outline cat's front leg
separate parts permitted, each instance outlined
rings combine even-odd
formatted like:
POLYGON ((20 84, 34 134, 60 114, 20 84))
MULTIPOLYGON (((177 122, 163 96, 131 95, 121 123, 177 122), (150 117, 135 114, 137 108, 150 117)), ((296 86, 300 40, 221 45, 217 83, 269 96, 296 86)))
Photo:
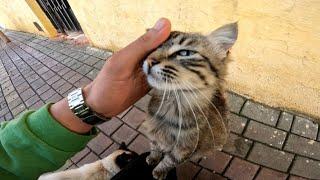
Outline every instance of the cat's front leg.
POLYGON ((178 165, 183 162, 190 157, 191 151, 187 150, 186 151, 182 151, 178 149, 174 149, 174 150, 165 154, 164 157, 160 162, 154 169, 152 173, 154 178, 160 180, 162 180, 166 178, 168 172, 172 169, 178 165))
POLYGON ((152 141, 150 145, 151 146, 151 150, 150 154, 146 159, 147 164, 150 165, 154 165, 158 164, 161 159, 163 155, 163 154, 159 146, 156 141, 152 141))

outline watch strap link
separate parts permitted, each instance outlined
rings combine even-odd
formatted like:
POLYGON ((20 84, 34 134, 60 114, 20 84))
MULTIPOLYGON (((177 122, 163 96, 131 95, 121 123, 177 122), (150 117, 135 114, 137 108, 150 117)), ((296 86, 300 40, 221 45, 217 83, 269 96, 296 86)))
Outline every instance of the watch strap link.
POLYGON ((91 125, 97 125, 102 123, 108 120, 110 120, 110 118, 107 118, 91 110, 85 103, 82 93, 82 89, 80 88, 79 88, 69 93, 69 94, 67 98, 68 99, 68 103, 70 108, 77 117, 78 117, 84 122, 91 125))

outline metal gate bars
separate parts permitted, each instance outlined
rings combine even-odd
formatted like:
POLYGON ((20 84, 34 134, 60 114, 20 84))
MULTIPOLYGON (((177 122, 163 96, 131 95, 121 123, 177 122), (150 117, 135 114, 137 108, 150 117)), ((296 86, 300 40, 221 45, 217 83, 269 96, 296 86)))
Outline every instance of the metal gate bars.
POLYGON ((81 27, 74 14, 73 13, 71 8, 67 0, 37 0, 37 1, 50 20, 57 30, 63 33, 66 33, 66 31, 82 31, 81 27))

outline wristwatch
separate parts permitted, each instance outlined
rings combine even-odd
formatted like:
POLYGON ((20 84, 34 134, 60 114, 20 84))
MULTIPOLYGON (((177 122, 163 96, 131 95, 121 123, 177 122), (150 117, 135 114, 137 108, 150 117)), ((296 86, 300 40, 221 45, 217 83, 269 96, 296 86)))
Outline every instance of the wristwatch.
POLYGON ((104 116, 97 113, 90 109, 91 108, 86 105, 82 92, 82 90, 83 89, 79 88, 69 93, 67 98, 69 107, 74 114, 78 117, 85 123, 92 125, 97 125, 107 121, 108 120, 112 119, 110 118, 104 117, 104 116))

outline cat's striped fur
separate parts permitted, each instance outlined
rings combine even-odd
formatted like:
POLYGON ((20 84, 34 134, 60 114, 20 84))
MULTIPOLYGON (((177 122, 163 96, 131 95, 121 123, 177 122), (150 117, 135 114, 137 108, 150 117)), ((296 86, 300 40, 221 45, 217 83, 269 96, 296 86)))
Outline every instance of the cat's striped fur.
POLYGON ((169 39, 148 56, 143 65, 143 69, 147 76, 148 82, 154 89, 154 93, 149 104, 147 120, 143 124, 147 135, 151 140, 151 153, 147 159, 147 164, 158 164, 153 171, 153 176, 157 179, 164 179, 168 171, 186 160, 193 159, 198 159, 205 156, 213 154, 215 150, 221 149, 225 143, 227 139, 229 131, 227 117, 227 108, 224 96, 224 86, 227 67, 229 50, 237 39, 237 23, 232 23, 224 26, 214 31, 208 36, 197 34, 178 32, 172 32, 169 39))

